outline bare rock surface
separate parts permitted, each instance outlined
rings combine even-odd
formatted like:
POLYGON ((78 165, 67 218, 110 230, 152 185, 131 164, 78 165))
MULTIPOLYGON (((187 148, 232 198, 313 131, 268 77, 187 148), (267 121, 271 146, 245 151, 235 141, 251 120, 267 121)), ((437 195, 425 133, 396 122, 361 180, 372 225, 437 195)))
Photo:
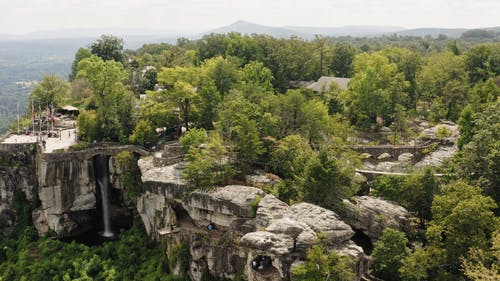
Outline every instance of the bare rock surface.
POLYGON ((413 154, 411 153, 403 153, 398 156, 398 161, 404 163, 411 163, 414 159, 415 158, 413 154))
POLYGON ((344 200, 344 203, 347 208, 347 214, 344 219, 351 226, 356 229, 362 230, 365 235, 366 235, 374 241, 378 240, 381 236, 384 229, 388 227, 406 232, 408 229, 408 224, 409 214, 406 209, 392 202, 369 196, 361 196, 359 197, 354 197, 352 201, 344 200))
POLYGON ((426 166, 430 166, 437 167, 441 165, 444 161, 451 158, 458 150, 457 146, 439 146, 438 149, 432 152, 425 156, 422 160, 415 164, 416 169, 417 168, 422 168, 426 166))
POLYGON ((270 221, 274 219, 278 219, 282 218, 286 216, 290 213, 290 209, 289 205, 281 201, 274 196, 270 194, 266 194, 259 202, 256 214, 256 220, 257 226, 265 227, 269 225, 270 221))
POLYGON ((186 181, 182 177, 182 171, 187 163, 182 162, 171 165, 166 166, 156 167, 153 162, 153 158, 149 157, 150 158, 142 158, 138 160, 138 165, 141 171, 141 180, 144 182, 154 182, 169 183, 177 185, 185 185, 186 181))
POLYGON ((294 243, 292 238, 286 235, 280 234, 276 234, 271 232, 265 231, 258 231, 254 232, 248 233, 242 237, 240 241, 240 245, 246 247, 265 252, 275 255, 285 255, 289 253, 293 248, 294 243))
POLYGON ((354 234, 354 232, 350 226, 343 221, 341 219, 335 212, 312 204, 303 202, 296 204, 291 207, 291 213, 290 217, 295 220, 306 223, 314 232, 319 233, 326 234, 328 240, 334 243, 340 243, 349 240, 354 234))

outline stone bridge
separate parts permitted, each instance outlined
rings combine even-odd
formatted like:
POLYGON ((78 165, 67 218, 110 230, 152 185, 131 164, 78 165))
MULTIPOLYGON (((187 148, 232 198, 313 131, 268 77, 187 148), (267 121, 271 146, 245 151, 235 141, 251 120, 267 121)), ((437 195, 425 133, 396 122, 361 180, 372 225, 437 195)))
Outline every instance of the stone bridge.
POLYGON ((414 155, 415 159, 421 159, 424 155, 424 151, 433 145, 432 142, 431 144, 411 146, 409 145, 398 146, 390 145, 385 145, 365 146, 359 145, 353 146, 349 146, 349 148, 359 153, 367 153, 371 155, 375 158, 377 158, 384 153, 390 154, 393 159, 398 159, 399 155, 406 153, 410 153, 414 155))

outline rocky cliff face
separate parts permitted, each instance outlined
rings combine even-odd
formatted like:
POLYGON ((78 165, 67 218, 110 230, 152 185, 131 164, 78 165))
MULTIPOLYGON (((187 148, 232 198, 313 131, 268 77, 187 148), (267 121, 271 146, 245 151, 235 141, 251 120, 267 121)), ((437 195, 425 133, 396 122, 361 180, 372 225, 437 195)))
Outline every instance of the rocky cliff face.
POLYGON ((96 209, 95 183, 92 163, 92 159, 86 159, 79 154, 67 153, 62 154, 40 154, 37 165, 37 175, 39 187, 39 196, 41 205, 33 214, 33 218, 34 224, 40 234, 45 233, 50 230, 54 230, 58 236, 67 236, 72 234, 78 230, 85 228, 85 224, 90 224, 92 218, 87 212, 96 209))
POLYGON ((16 221, 16 215, 14 211, 11 207, 13 202, 15 192, 21 192, 27 200, 32 200, 34 187, 36 186, 36 176, 34 172, 36 168, 35 162, 36 156, 36 146, 32 145, 23 145, 14 144, 10 145, 1 145, 0 148, 0 234, 7 235, 13 232, 16 221))
MULTIPOLYGON (((341 217, 334 212, 308 203, 287 204, 255 187, 239 185, 230 185, 209 190, 190 191, 181 173, 186 163, 160 166, 153 159, 145 157, 138 161, 145 190, 134 200, 124 200, 120 205, 126 205, 132 202, 141 218, 149 235, 159 241, 166 241, 166 251, 174 271, 181 274, 187 271, 192 280, 201 280, 203 275, 209 274, 216 277, 233 279, 242 275, 248 280, 290 280, 291 268, 305 258, 308 249, 320 239, 340 254, 353 257, 353 266, 359 279, 368 272, 371 260, 353 240, 356 231, 362 231, 373 241, 377 240, 386 226, 402 230, 407 229, 408 213, 397 205, 372 197, 357 197, 345 203, 348 208, 347 216, 341 217), (266 269, 255 270, 254 261, 265 261, 266 269), (183 253, 182 258, 170 259, 183 253)), ((33 186, 37 187, 40 205, 33 213, 33 220, 40 235, 52 230, 59 236, 67 236, 80 232, 94 222, 99 205, 97 196, 92 156, 83 152, 42 154, 28 153, 15 161, 24 161, 22 165, 0 165, 0 231, 11 232, 16 221, 11 206, 14 192, 22 191, 28 199, 34 199, 33 186)), ((115 160, 110 156, 110 181, 116 189, 121 189, 120 174, 126 172, 115 169, 112 164, 115 160)))
POLYGON ((347 208, 344 220, 354 228, 362 231, 365 235, 369 237, 372 243, 373 243, 381 238, 383 230, 388 227, 404 232, 408 232, 409 222, 409 214, 406 209, 394 203, 370 196, 358 196, 360 197, 355 197, 350 200, 344 200, 344 204, 347 208))
MULTIPOLYGON (((37 161, 37 170, 38 193, 40 201, 40 207, 35 210, 32 215, 34 224, 40 235, 52 230, 60 237, 74 235, 92 227, 99 221, 96 210, 100 208, 94 173, 94 164, 92 160, 93 154, 87 154, 83 152, 67 153, 59 153, 39 154, 37 161)), ((111 155, 108 162, 110 174, 109 176, 112 189, 122 189, 119 179, 122 172, 113 167, 114 159, 111 155)), ((127 202, 120 202, 120 204, 115 204, 112 215, 123 214, 122 206, 126 208, 127 202)), ((118 199, 123 201, 123 197, 118 199)))
POLYGON ((140 159, 139 164, 147 191, 138 198, 137 210, 145 225, 149 235, 161 241, 167 241, 167 255, 171 256, 178 252, 179 247, 185 247, 188 257, 188 266, 183 267, 178 264, 171 265, 178 274, 187 269, 192 280, 200 280, 202 275, 208 273, 219 278, 232 278, 243 274, 247 280, 290 280, 291 268, 306 256, 307 250, 321 238, 329 247, 339 253, 353 258, 353 266, 359 279, 368 272, 371 261, 360 246, 356 245, 352 240, 355 233, 354 229, 365 231, 370 239, 379 239, 382 229, 388 226, 405 230, 408 214, 403 208, 379 199, 368 197, 359 197, 348 203, 351 211, 350 220, 341 217, 334 212, 309 203, 298 203, 290 206, 272 195, 264 193, 261 189, 249 186, 230 185, 207 191, 199 190, 188 192, 188 186, 182 179, 182 170, 185 164, 181 163, 162 167, 155 167, 152 159, 140 159), (255 270, 252 266, 252 262, 263 258, 267 264, 265 270, 255 270))

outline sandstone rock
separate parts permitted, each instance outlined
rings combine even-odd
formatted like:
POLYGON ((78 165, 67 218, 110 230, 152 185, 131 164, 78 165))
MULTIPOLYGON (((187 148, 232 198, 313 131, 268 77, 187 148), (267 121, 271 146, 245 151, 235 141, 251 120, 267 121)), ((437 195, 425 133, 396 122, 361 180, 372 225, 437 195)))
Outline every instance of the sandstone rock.
POLYGON ((253 187, 236 185, 229 185, 224 187, 216 188, 214 190, 206 191, 197 190, 190 193, 190 194, 186 201, 186 206, 191 217, 196 221, 210 220, 216 224, 229 227, 234 220, 238 218, 251 218, 255 216, 253 207, 258 207, 256 206, 251 206, 255 201, 257 197, 262 197, 266 194, 261 190, 253 187))
POLYGON ((256 214, 256 220, 257 226, 266 227, 272 219, 278 219, 282 218, 287 215, 290 211, 290 207, 285 203, 281 201, 271 194, 267 194, 259 202, 256 214))
POLYGON ((370 154, 368 153, 361 153, 360 156, 361 159, 370 159, 374 157, 370 154))
POLYGON ((451 158, 458 151, 458 147, 456 146, 440 146, 437 150, 432 152, 424 157, 422 160, 415 164, 416 169, 417 168, 422 168, 426 166, 438 167, 439 166, 446 160, 451 158))
POLYGON ((289 218, 284 218, 280 219, 272 220, 270 224, 265 230, 276 234, 284 234, 293 238, 296 238, 304 229, 309 228, 307 224, 293 220, 289 218))
POLYGON ((296 239, 296 251, 301 251, 304 255, 308 249, 314 244, 318 242, 318 236, 309 226, 308 228, 304 228, 304 230, 300 233, 296 239))
POLYGON ((375 166, 375 170, 377 171, 388 172, 404 172, 405 170, 402 164, 397 162, 380 162, 375 166))
POLYGON ((150 158, 142 158, 138 160, 138 165, 141 171, 141 180, 144 182, 157 182, 168 183, 176 185, 187 185, 186 181, 182 177, 182 171, 186 164, 182 162, 167 166, 155 167, 153 162, 153 158, 149 157, 150 158))
POLYGON ((411 163, 414 159, 414 155, 411 153, 403 153, 398 156, 398 161, 400 162, 407 163, 411 163))
POLYGON ((158 239, 160 234, 158 233, 164 228, 173 228, 177 223, 176 215, 171 205, 168 204, 165 197, 157 194, 146 192, 140 196, 137 200, 137 210, 142 220, 145 227, 147 233, 151 236, 158 239))
POLYGON ((369 271, 372 261, 370 257, 366 255, 361 247, 357 245, 352 241, 347 241, 349 242, 344 243, 333 248, 340 256, 348 256, 352 258, 353 262, 351 266, 356 273, 356 280, 360 280, 362 276, 363 276, 369 271))
POLYGON ((246 175, 245 180, 246 184, 251 186, 258 187, 263 187, 267 185, 273 185, 278 184, 281 180, 278 176, 270 173, 259 172, 253 175, 246 175))
POLYGON ((445 121, 441 123, 426 129, 422 132, 426 139, 440 140, 441 139, 437 136, 437 132, 440 126, 441 127, 445 127, 451 132, 450 136, 445 138, 444 140, 450 143, 455 143, 459 135, 459 133, 458 126, 454 123, 449 121, 445 121))
POLYGON ((41 235, 42 235, 48 232, 49 230, 49 226, 44 212, 39 209, 37 209, 32 212, 32 218, 33 224, 37 230, 38 234, 41 235))
POLYGON ((332 211, 326 209, 309 203, 299 203, 291 206, 291 218, 297 221, 306 223, 315 233, 320 233, 325 234, 327 239, 332 243, 340 243, 349 240, 354 234, 354 232, 350 226, 342 221, 338 215, 332 211))
POLYGON ((89 210, 97 208, 96 207, 96 199, 94 194, 92 193, 88 193, 90 194, 77 195, 74 201, 70 210, 73 211, 89 210))
POLYGON ((382 154, 378 156, 378 160, 386 160, 392 158, 392 156, 388 153, 382 153, 382 154))
POLYGON ((387 227, 393 228, 402 231, 408 231, 408 224, 409 214, 406 209, 392 202, 369 196, 363 196, 359 197, 354 197, 352 202, 344 199, 344 203, 347 208, 347 214, 344 220, 354 228, 362 230, 364 234, 371 238, 373 243, 381 237, 383 230, 387 227))
POLYGON ((249 248, 263 252, 270 253, 274 255, 285 255, 290 253, 294 246, 293 239, 286 235, 280 234, 276 234, 266 231, 258 231, 245 234, 240 241, 240 245, 249 248))

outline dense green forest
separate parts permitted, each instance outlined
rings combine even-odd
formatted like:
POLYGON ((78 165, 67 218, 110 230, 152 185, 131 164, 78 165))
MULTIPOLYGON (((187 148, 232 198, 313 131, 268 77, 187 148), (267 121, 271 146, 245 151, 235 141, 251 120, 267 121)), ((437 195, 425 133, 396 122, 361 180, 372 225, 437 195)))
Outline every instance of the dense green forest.
MULTIPOLYGON (((476 37, 453 40, 445 38, 386 37, 366 39, 317 37, 313 42, 297 38, 277 39, 262 35, 245 36, 232 33, 224 35, 212 34, 195 41, 180 38, 176 44, 148 44, 135 51, 124 51, 122 39, 104 35, 88 48, 80 48, 75 56, 69 81, 49 75, 33 90, 31 98, 49 104, 71 103, 82 109, 78 119, 79 138, 85 142, 106 141, 136 144, 151 148, 174 136, 183 127, 187 132, 179 139, 189 162, 184 174, 193 188, 209 188, 242 179, 256 168, 266 169, 284 179, 280 184, 266 190, 286 202, 309 202, 343 213, 343 200, 355 195, 360 187, 354 172, 360 164, 359 156, 347 148, 357 131, 376 133, 387 126, 395 133, 389 142, 402 145, 419 136, 412 122, 418 118, 434 123, 446 120, 459 123, 459 151, 452 160, 439 167, 430 167, 405 178, 388 176, 378 178, 374 184, 373 195, 398 202, 410 211, 415 222, 411 233, 406 234, 388 228, 373 250, 373 275, 386 280, 493 280, 498 279, 500 231, 499 209, 500 137, 500 43, 479 43, 476 37), (334 86, 318 93, 297 86, 298 82, 315 80, 324 75, 352 78, 346 90, 334 86), (433 175, 436 168, 446 175, 438 179, 433 175), (166 128, 166 133, 158 135, 155 128, 166 128)), ((94 249, 75 244, 64 245, 46 238, 39 240, 29 235, 29 229, 20 237, 19 250, 3 249, 0 271, 5 281, 22 271, 51 270, 50 264, 31 266, 22 263, 35 260, 40 251, 53 251, 54 247, 63 247, 67 252, 82 251, 81 260, 61 264, 55 260, 63 279, 84 277, 98 270, 100 280, 141 280, 131 275, 118 275, 120 260, 110 261, 113 251, 122 249, 121 242, 94 249)), ((305 266, 297 273, 301 280, 313 280, 337 271, 343 263, 333 255, 315 247, 308 256, 310 260, 327 258, 327 267, 305 266)), ((160 262, 144 259, 147 270, 137 267, 141 278, 163 270, 160 262)), ((121 239, 132 239, 138 230, 134 229, 121 239)), ((159 258, 158 248, 151 247, 151 256, 159 258)), ((164 280, 153 274, 149 280, 164 280)))

